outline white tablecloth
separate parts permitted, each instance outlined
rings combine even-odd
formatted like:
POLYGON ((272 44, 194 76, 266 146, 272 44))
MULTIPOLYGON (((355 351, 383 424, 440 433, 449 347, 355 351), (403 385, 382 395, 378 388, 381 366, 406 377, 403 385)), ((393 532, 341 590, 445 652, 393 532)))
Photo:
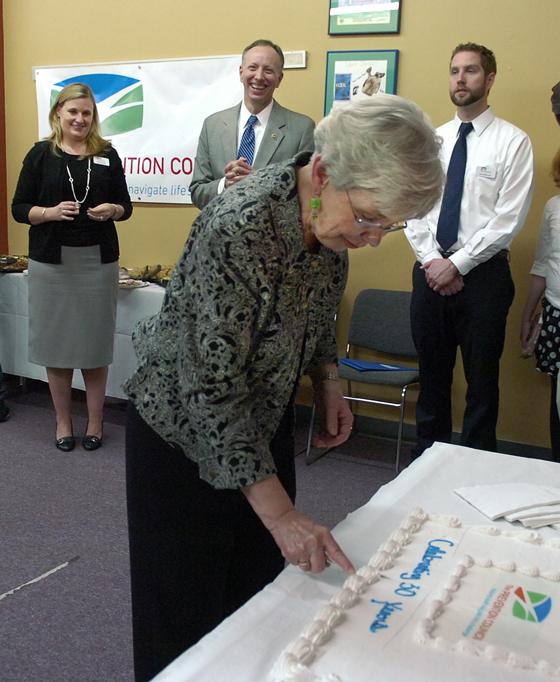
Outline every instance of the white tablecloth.
MULTIPOLYGON (((518 482, 543 483, 560 488, 560 464, 528 459, 436 443, 393 481, 380 489, 368 503, 350 515, 335 528, 335 536, 357 567, 365 564, 373 552, 413 508, 420 507, 430 513, 455 514, 465 523, 492 524, 488 519, 452 492, 456 487, 487 483, 518 482)), ((333 566, 318 576, 311 576, 290 566, 272 583, 197 644, 177 659, 153 680, 159 682, 265 682, 272 665, 285 647, 294 640, 320 607, 340 589, 345 578, 341 570, 333 566)), ((377 678, 400 682, 418 681, 445 682, 452 680, 489 680, 496 682, 519 682, 545 679, 536 673, 516 671, 471 657, 425 651, 418 655, 430 658, 432 665, 413 665, 404 653, 401 659, 381 660, 383 674, 377 678)), ((540 531, 543 536, 558 537, 558 532, 548 528, 540 531)), ((493 525, 511 528, 504 520, 493 525)))
MULTIPOLYGON (((47 381, 45 368, 28 362, 28 296, 27 277, 23 274, 0 274, 0 363, 4 372, 18 376, 47 381)), ((165 293, 163 288, 152 283, 146 287, 137 289, 119 289, 118 299, 113 363, 109 369, 107 395, 112 397, 125 398, 122 388, 123 383, 131 376, 137 366, 131 340, 132 330, 138 321, 159 311, 165 293)), ((75 372, 73 384, 75 388, 84 389, 81 372, 75 372)))

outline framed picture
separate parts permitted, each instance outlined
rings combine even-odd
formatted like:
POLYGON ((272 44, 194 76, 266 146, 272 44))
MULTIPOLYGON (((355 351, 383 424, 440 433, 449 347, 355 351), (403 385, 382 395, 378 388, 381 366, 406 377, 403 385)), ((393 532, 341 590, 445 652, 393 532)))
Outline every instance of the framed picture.
POLYGON ((369 50, 365 51, 327 51, 325 102, 324 112, 326 116, 332 107, 342 102, 347 102, 374 96, 381 93, 396 94, 398 55, 398 50, 369 50))
POLYGON ((400 15, 402 0, 330 0, 329 7, 329 31, 329 35, 348 34, 399 33, 400 27, 400 15))

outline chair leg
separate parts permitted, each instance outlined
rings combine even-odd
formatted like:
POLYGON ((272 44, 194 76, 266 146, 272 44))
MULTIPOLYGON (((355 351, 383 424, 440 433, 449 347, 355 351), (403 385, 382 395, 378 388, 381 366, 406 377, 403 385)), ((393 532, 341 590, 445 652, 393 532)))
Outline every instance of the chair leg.
POLYGON ((314 426, 315 416, 315 402, 313 402, 312 407, 309 426, 307 438, 307 441, 305 455, 305 460, 307 464, 309 459, 310 454, 313 430, 314 426))
POLYGON ((304 458, 306 465, 310 465, 314 463, 331 451, 334 448, 329 448, 317 449, 317 451, 311 454, 313 430, 314 429, 315 413, 315 403, 313 403, 312 408, 308 433, 306 449, 304 458))
POLYGON ((402 437, 405 409, 407 389, 409 387, 405 385, 402 390, 401 395, 400 410, 400 414, 397 439, 396 455, 396 459, 395 470, 397 475, 399 474, 400 466, 400 457, 402 437))

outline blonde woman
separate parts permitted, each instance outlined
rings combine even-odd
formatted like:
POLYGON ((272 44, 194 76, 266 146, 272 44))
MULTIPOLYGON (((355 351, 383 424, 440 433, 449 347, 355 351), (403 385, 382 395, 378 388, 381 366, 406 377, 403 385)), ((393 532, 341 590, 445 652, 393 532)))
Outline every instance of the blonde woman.
POLYGON ((71 385, 74 368, 81 368, 86 388, 88 420, 82 444, 87 451, 101 447, 103 434, 103 409, 108 366, 112 361, 118 279, 118 262, 119 250, 115 222, 128 219, 133 211, 121 162, 111 143, 101 137, 98 113, 92 90, 85 84, 74 83, 62 88, 51 109, 49 117, 52 133, 46 140, 36 143, 25 157, 12 204, 12 212, 16 221, 29 224, 29 361, 46 367, 50 391, 56 414, 56 448, 66 452, 73 450, 75 443, 71 414, 71 385))

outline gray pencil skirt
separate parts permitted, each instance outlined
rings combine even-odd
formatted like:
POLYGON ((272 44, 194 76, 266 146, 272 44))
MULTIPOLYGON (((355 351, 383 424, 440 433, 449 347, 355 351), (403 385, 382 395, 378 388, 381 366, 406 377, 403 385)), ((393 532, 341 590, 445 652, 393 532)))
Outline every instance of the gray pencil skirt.
POLYGON ((109 365, 112 361, 118 288, 118 262, 102 264, 98 246, 82 247, 63 247, 60 264, 50 264, 29 260, 29 362, 47 367, 90 369, 109 365))

